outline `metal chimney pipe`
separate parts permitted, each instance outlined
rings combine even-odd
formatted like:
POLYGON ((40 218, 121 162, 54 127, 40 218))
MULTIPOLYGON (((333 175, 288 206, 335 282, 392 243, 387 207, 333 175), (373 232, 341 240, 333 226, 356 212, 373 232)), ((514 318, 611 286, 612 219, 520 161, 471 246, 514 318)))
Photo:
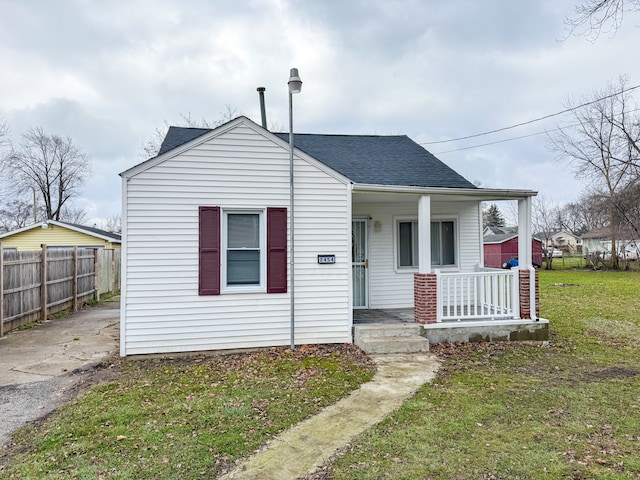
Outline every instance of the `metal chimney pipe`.
POLYGON ((261 115, 262 127, 267 130, 266 110, 265 105, 265 100, 264 93, 266 89, 265 87, 257 87, 257 90, 259 94, 260 104, 261 115))

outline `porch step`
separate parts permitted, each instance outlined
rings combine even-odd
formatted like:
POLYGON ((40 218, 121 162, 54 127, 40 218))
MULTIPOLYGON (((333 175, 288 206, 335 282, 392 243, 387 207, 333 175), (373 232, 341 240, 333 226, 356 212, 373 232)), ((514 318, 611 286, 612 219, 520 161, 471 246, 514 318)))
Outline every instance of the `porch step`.
POLYGON ((420 335, 422 330, 420 325, 356 325, 354 328, 354 343, 367 353, 377 354, 378 353, 416 353, 429 351, 429 343, 428 339, 420 335))

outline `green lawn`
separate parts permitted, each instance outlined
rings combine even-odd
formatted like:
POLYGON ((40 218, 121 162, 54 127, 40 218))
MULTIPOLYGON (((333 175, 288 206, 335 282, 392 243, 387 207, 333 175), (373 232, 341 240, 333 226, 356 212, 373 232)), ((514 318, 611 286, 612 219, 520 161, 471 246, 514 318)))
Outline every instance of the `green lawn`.
POLYGON ((16 445, 0 459, 0 478, 31 479, 212 479, 239 458, 247 456, 279 432, 335 402, 372 377, 374 369, 369 359, 353 345, 305 346, 292 352, 284 348, 276 348, 254 353, 232 355, 115 361, 116 380, 101 383, 86 391, 40 426, 23 429, 16 437, 16 445))
MULTIPOLYGON (((433 347, 444 363, 434 383, 425 386, 397 412, 350 444, 319 479, 457 479, 640 478, 640 272, 540 271, 542 316, 551 320, 551 338, 549 344, 473 344, 433 347)), ((18 435, 16 445, 0 459, 8 464, 0 469, 1 478, 174 479, 213 478, 236 460, 250 454, 273 435, 342 397, 372 375, 372 368, 353 346, 303 347, 292 353, 283 348, 243 355, 114 361, 118 378, 91 388, 40 426, 27 428, 18 435)))
POLYGON ((446 360, 437 380, 423 388, 395 414, 362 436, 330 469, 332 479, 457 479, 640 478, 640 274, 627 272, 541 271, 541 315, 551 321, 551 340, 548 345, 524 344, 482 344, 433 348, 446 360))

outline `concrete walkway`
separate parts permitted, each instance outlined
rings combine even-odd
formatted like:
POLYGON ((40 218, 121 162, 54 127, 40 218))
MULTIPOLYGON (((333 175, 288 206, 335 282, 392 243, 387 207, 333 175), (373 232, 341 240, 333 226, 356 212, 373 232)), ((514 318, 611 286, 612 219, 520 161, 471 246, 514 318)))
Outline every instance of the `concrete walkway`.
POLYGON ((65 401, 67 391, 84 380, 82 373, 105 360, 117 350, 119 326, 119 300, 115 299, 97 307, 91 307, 60 319, 46 321, 42 325, 26 330, 12 331, 0 339, 0 448, 9 441, 11 433, 25 424, 46 415, 65 401))
POLYGON ((348 397, 325 409, 319 414, 293 427, 276 438, 265 448, 219 480, 290 480, 312 473, 323 464, 339 449, 345 446, 354 437, 382 420, 396 409, 422 385, 432 380, 439 366, 438 360, 431 354, 421 353, 417 354, 389 354, 373 356, 379 368, 373 379, 362 386, 348 397))
MULTIPOLYGON (((49 321, 33 329, 11 332, 0 340, 0 448, 9 441, 11 433, 25 424, 43 417, 68 399, 68 392, 83 381, 91 366, 98 364, 117 351, 119 319, 118 300, 99 307, 86 309, 62 319, 49 321)), ((222 478, 228 480, 236 479, 290 480, 313 472, 354 437, 382 420, 396 409, 422 385, 432 380, 439 366, 435 357, 427 353, 412 354, 389 354, 373 356, 378 368, 374 378, 349 396, 275 438, 268 446, 222 478)))

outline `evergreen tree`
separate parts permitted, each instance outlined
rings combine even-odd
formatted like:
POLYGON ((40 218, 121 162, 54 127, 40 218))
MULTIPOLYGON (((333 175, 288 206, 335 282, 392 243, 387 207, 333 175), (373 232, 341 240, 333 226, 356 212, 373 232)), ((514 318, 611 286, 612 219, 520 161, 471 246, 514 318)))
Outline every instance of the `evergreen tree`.
POLYGON ((503 216, 496 204, 491 204, 488 209, 484 211, 483 217, 483 221, 484 227, 505 227, 505 221, 503 216))

